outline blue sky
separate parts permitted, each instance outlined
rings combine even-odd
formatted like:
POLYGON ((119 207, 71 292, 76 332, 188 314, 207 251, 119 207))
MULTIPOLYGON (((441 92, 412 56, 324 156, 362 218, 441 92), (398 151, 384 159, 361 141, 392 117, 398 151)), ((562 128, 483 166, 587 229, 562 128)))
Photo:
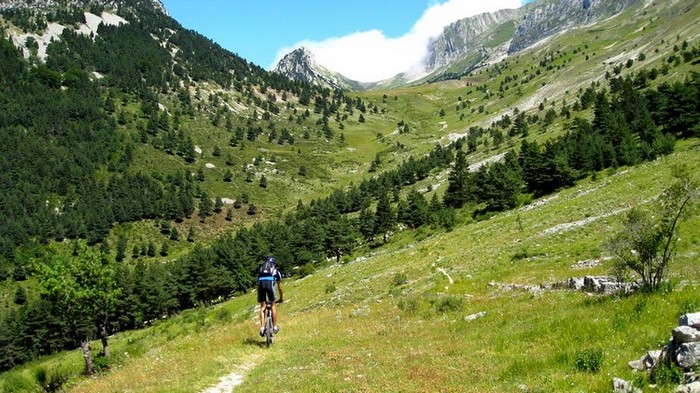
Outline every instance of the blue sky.
POLYGON ((318 63, 356 80, 368 82, 388 78, 400 72, 419 73, 429 39, 439 33, 445 25, 465 17, 506 8, 518 8, 525 0, 297 0, 162 0, 170 15, 185 27, 197 31, 229 50, 260 66, 270 69, 283 55, 300 46, 305 46, 313 52, 318 63))

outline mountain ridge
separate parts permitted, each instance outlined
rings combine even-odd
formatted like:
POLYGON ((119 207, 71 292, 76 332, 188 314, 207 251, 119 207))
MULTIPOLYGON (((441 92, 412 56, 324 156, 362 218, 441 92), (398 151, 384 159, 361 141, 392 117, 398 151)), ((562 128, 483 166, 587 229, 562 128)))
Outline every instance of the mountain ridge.
MULTIPOLYGON (((391 78, 359 86, 363 88, 384 87, 395 87, 444 79, 449 79, 468 74, 487 65, 495 63, 526 49, 544 39, 571 28, 585 25, 601 19, 616 15, 642 0, 537 0, 516 9, 505 9, 465 18, 452 23, 444 28, 441 34, 429 42, 424 65, 426 76, 418 78, 406 78, 403 72, 391 78)), ((342 86, 332 80, 348 80, 341 75, 316 64, 311 67, 302 64, 294 66, 295 57, 287 55, 284 59, 285 63, 279 72, 293 78, 297 77, 312 83, 342 86), (290 71, 295 68, 306 69, 305 77, 290 71)), ((346 87, 358 87, 356 83, 349 83, 346 87)))
POLYGON ((350 79, 338 73, 329 70, 316 62, 313 53, 304 47, 300 47, 287 54, 280 59, 273 71, 296 81, 307 83, 334 90, 339 89, 361 90, 367 85, 350 79))

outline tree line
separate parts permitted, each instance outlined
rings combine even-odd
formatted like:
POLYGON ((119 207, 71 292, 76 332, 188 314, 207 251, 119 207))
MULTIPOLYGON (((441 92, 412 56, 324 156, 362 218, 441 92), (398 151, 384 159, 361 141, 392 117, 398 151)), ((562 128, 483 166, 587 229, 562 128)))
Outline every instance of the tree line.
POLYGON ((571 127, 564 135, 541 144, 523 139, 519 151, 509 151, 502 161, 483 166, 476 172, 469 172, 465 154, 458 151, 444 199, 446 205, 457 208, 470 204, 475 207, 475 215, 506 210, 516 206, 520 196, 528 194, 538 197, 552 193, 590 174, 609 168, 634 165, 673 152, 676 138, 698 137, 700 133, 697 102, 700 86, 700 74, 693 72, 687 81, 661 84, 657 89, 641 92, 635 88, 632 77, 618 77, 610 81, 610 90, 590 88, 586 90, 577 106, 585 109, 588 105, 592 105, 594 117, 592 121, 579 117, 574 119, 571 127))

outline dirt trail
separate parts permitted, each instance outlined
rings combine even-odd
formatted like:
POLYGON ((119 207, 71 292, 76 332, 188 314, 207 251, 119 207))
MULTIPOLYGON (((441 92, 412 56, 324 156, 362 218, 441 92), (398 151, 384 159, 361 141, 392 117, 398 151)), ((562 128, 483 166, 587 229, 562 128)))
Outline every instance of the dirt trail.
POLYGON ((248 360, 241 365, 237 366, 235 370, 229 374, 221 378, 217 384, 202 391, 201 393, 229 393, 234 391, 235 387, 242 383, 249 372, 256 367, 261 360, 262 356, 258 354, 253 354, 248 359, 248 360))

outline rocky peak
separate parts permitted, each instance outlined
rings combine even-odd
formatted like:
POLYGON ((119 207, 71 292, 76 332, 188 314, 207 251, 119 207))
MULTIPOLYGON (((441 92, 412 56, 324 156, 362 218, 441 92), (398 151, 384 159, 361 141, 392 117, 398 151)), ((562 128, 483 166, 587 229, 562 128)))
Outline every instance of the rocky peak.
POLYGON ((274 71, 287 76, 293 79, 311 83, 313 79, 317 76, 320 67, 316 62, 311 52, 307 48, 301 47, 284 56, 277 64, 274 71))
POLYGON ((282 58, 275 67, 274 71, 291 79, 332 89, 353 89, 357 88, 357 83, 327 69, 316 62, 312 53, 307 48, 301 47, 289 53, 282 58))

